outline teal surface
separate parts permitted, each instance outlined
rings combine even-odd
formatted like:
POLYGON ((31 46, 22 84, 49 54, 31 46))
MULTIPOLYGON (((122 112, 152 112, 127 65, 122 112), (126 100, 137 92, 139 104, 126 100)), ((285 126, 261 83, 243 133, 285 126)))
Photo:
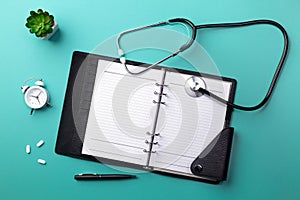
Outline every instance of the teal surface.
MULTIPOLYGON (((1 164, 0 199, 226 199, 230 200, 239 199, 300 199, 300 172, 300 134, 299 127, 300 119, 299 66, 300 4, 299 0, 247 1, 234 0, 192 1, 162 1, 158 0, 146 1, 131 0, 127 1, 67 0, 61 1, 29 0, 23 1, 11 0, 1 2, 0 13, 1 18, 0 45, 1 121, 0 132, 1 164), (228 180, 219 185, 212 185, 148 173, 139 174, 138 180, 101 182, 77 182, 73 179, 74 173, 87 172, 117 173, 117 171, 101 164, 61 156, 54 153, 54 149, 70 65, 71 55, 74 50, 92 51, 95 46, 113 35, 130 28, 175 17, 186 17, 197 24, 217 22, 228 22, 263 18, 272 19, 282 23, 289 33, 291 46, 287 61, 271 100, 265 108, 259 111, 247 113, 234 111, 232 125, 236 129, 230 165, 228 180), (24 103, 20 88, 25 78, 32 77, 43 77, 51 94, 51 101, 54 106, 48 110, 36 112, 33 116, 29 116, 29 110, 24 103), (54 14, 60 26, 60 31, 52 41, 43 41, 31 36, 24 26, 29 10, 43 8, 54 14), (38 150, 34 145, 41 139, 45 140, 45 145, 38 150), (25 152, 25 144, 32 144, 32 152, 29 156, 25 152), (36 163, 37 158, 47 159, 47 165, 43 166, 36 163)), ((235 78, 239 81, 235 103, 251 105, 260 100, 267 88, 281 53, 282 39, 278 31, 270 27, 259 26, 240 29, 198 31, 198 40, 208 52, 215 62, 223 75, 235 78)))

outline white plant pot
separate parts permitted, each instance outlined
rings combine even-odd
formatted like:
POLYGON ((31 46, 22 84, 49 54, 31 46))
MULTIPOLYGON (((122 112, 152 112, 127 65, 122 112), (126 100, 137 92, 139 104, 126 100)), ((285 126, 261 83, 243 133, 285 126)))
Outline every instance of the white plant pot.
POLYGON ((48 40, 49 39, 57 32, 58 28, 58 25, 55 20, 53 27, 52 26, 52 31, 53 29, 52 33, 50 33, 43 37, 39 37, 43 40, 48 40))

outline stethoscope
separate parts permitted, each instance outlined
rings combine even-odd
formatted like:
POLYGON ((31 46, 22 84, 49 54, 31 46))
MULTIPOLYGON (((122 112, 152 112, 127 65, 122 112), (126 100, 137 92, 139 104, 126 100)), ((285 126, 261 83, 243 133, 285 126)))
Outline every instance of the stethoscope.
POLYGON ((187 93, 191 96, 198 97, 204 95, 210 96, 212 98, 230 107, 241 110, 248 111, 253 111, 258 109, 265 105, 269 99, 273 91, 276 84, 286 58, 289 44, 288 39, 288 35, 286 31, 283 26, 276 22, 271 20, 256 20, 240 22, 228 23, 211 24, 195 25, 190 21, 186 19, 182 18, 175 18, 167 21, 140 27, 124 31, 118 35, 116 43, 117 43, 118 53, 120 57, 120 61, 124 66, 127 72, 132 75, 140 75, 157 66, 163 62, 183 52, 192 46, 196 38, 196 34, 198 29, 212 28, 237 27, 248 26, 260 24, 268 24, 274 26, 279 29, 282 33, 284 38, 284 46, 282 54, 278 65, 272 79, 271 83, 267 92, 265 96, 261 102, 254 106, 241 106, 230 102, 212 93, 206 89, 206 85, 204 81, 201 77, 197 77, 193 76, 188 79, 185 84, 185 88, 187 93), (133 32, 151 28, 161 26, 176 24, 182 24, 190 33, 189 26, 192 31, 190 39, 177 50, 173 52, 169 55, 155 63, 138 72, 133 72, 128 69, 126 62, 125 54, 121 47, 120 42, 121 38, 125 35, 133 32))

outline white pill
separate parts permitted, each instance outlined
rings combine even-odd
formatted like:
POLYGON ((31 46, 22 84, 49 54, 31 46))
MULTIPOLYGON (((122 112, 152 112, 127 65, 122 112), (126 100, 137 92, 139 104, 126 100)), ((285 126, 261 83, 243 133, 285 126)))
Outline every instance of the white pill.
POLYGON ((26 145, 26 153, 29 154, 30 154, 31 150, 30 145, 26 145))
POLYGON ((46 161, 42 159, 38 159, 37 162, 43 165, 47 164, 46 163, 46 161))
POLYGON ((36 145, 37 147, 41 147, 44 143, 43 139, 42 141, 41 139, 36 145))

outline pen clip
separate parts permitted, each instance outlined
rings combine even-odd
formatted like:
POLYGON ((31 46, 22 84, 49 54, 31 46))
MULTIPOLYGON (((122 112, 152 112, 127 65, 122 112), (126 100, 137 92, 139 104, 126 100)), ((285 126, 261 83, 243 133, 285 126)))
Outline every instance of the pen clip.
POLYGON ((82 174, 78 174, 78 176, 98 176, 98 174, 96 173, 85 173, 87 174, 80 173, 82 174))
POLYGON ((91 173, 89 174, 79 174, 74 176, 74 179, 77 180, 99 180, 101 177, 101 175, 95 173, 91 173))

